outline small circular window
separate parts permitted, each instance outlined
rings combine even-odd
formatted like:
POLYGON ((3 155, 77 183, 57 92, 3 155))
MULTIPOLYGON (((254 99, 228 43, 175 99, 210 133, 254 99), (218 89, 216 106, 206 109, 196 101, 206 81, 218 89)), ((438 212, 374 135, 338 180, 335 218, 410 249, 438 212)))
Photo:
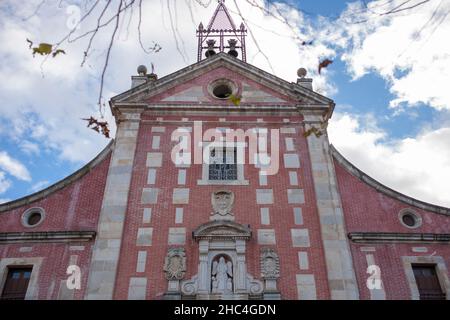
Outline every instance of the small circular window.
POLYGON ((405 227, 410 228, 415 228, 419 227, 422 223, 422 219, 419 214, 411 209, 404 209, 399 212, 399 217, 400 221, 405 227))
POLYGON ((213 82, 208 86, 208 90, 211 95, 217 99, 229 99, 231 95, 236 95, 237 91, 237 87, 232 81, 225 79, 220 79, 213 82))
POLYGON ((213 93, 215 97, 221 99, 225 99, 232 95, 232 89, 229 85, 225 84, 222 84, 217 86, 213 89, 213 93))
POLYGON ((30 208, 23 213, 22 218, 22 224, 26 227, 35 227, 42 223, 45 217, 45 213, 43 209, 41 208, 30 208))

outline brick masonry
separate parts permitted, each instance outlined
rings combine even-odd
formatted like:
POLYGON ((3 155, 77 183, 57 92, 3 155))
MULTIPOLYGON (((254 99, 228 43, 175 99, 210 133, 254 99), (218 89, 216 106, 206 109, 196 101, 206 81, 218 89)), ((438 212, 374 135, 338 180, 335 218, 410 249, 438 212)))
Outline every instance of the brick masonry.
POLYGON ((261 279, 260 249, 270 247, 277 251, 280 262, 280 277, 276 283, 282 299, 371 299, 383 297, 387 299, 404 299, 417 298, 417 290, 412 283, 410 265, 414 260, 436 263, 444 280, 448 278, 450 250, 447 244, 431 243, 354 243, 347 238, 347 232, 450 233, 450 218, 446 212, 439 214, 418 208, 412 208, 422 217, 422 225, 416 229, 408 229, 399 222, 398 211, 412 207, 401 200, 382 193, 357 178, 332 158, 326 136, 305 138, 303 132, 323 115, 303 108, 295 98, 300 94, 306 99, 315 99, 320 108, 329 108, 329 103, 311 92, 301 91, 290 94, 294 87, 268 75, 254 73, 249 65, 245 71, 218 56, 217 65, 204 63, 206 70, 193 69, 190 78, 174 78, 172 86, 148 96, 137 87, 132 92, 147 108, 138 109, 125 106, 115 116, 122 117, 112 150, 82 177, 36 200, 25 199, 13 204, 0 205, 0 233, 40 231, 97 231, 96 240, 82 243, 14 243, 0 242, 0 280, 9 265, 33 264, 34 270, 29 299, 163 299, 168 287, 163 271, 164 261, 169 248, 182 247, 186 252, 186 280, 197 274, 199 262, 199 243, 192 238, 192 232, 199 226, 211 220, 211 193, 225 189, 234 193, 233 221, 250 227, 252 233, 245 250, 246 271, 256 279, 261 279), (279 171, 273 175, 261 175, 255 166, 246 164, 244 168, 244 178, 249 185, 222 185, 202 184, 202 164, 176 165, 171 161, 171 151, 178 142, 171 139, 172 132, 180 127, 193 128, 193 121, 202 121, 204 130, 216 127, 246 130, 256 128, 279 129, 279 171), (230 79, 247 91, 239 113, 229 101, 219 101, 208 94, 207 86, 218 75, 230 79), (67 266, 75 260, 81 269, 82 290, 68 292, 64 286, 67 266), (368 262, 380 265, 384 294, 370 292, 366 286, 368 262), (39 207, 46 211, 45 220, 35 228, 26 228, 20 223, 23 212, 32 207, 39 207), (208 110, 197 111, 189 108, 194 105, 208 110), (433 254, 433 261, 425 257, 433 254))

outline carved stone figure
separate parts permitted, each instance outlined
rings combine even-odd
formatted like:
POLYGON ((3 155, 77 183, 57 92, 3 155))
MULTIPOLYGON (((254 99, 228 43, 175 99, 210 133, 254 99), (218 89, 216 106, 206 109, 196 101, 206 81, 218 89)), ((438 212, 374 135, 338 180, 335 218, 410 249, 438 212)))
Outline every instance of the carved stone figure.
POLYGON ((224 294, 228 293, 232 293, 232 280, 233 274, 232 265, 231 261, 226 262, 223 256, 219 258, 219 262, 214 260, 212 270, 212 275, 211 279, 212 283, 212 293, 220 293, 224 294))
POLYGON ((265 248, 261 250, 260 262, 261 266, 261 274, 264 279, 275 279, 279 277, 280 276, 280 272, 279 259, 278 254, 273 249, 269 248, 265 248))
POLYGON ((216 220, 234 220, 234 215, 232 212, 234 201, 234 193, 230 191, 222 190, 221 191, 213 192, 211 196, 211 199, 213 210, 211 219, 216 220))
POLYGON ((179 280, 183 279, 186 271, 186 261, 185 252, 184 248, 170 248, 165 259, 164 269, 165 275, 167 280, 179 280))

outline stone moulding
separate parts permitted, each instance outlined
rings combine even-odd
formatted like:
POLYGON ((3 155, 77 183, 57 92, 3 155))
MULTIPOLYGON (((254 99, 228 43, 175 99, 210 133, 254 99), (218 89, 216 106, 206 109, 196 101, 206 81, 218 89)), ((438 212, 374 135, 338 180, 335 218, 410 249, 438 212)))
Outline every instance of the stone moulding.
POLYGON ((348 237, 352 242, 359 243, 425 243, 450 243, 450 234, 421 233, 389 233, 385 232, 381 233, 373 232, 352 232, 348 233, 348 237))
POLYGON ((332 100, 318 93, 303 87, 295 83, 291 83, 262 70, 256 67, 234 58, 225 53, 218 53, 212 57, 193 64, 161 78, 156 81, 150 81, 135 87, 112 98, 110 103, 113 107, 122 103, 141 101, 142 95, 147 97, 156 95, 180 83, 184 83, 190 80, 215 69, 219 67, 224 67, 232 71, 242 74, 244 73, 247 77, 263 85, 273 89, 297 101, 301 97, 309 103, 314 104, 316 103, 327 110, 329 106, 335 104, 332 100))
POLYGON ((211 221, 213 222, 206 223, 200 226, 195 230, 193 232, 193 237, 196 241, 203 240, 222 240, 220 239, 249 240, 251 237, 251 231, 249 227, 230 221, 211 221))
POLYGON ((65 243, 72 242, 84 242, 93 241, 96 235, 96 231, 51 231, 47 232, 14 232, 0 233, 0 244, 22 243, 26 243, 30 242, 35 243, 48 243, 61 242, 65 243))
POLYGON ((9 211, 22 206, 27 205, 42 199, 59 190, 67 186, 80 179, 92 170, 106 158, 111 152, 114 144, 114 140, 111 140, 111 142, 91 161, 83 167, 77 171, 62 180, 59 181, 43 190, 39 191, 35 193, 13 201, 2 204, 0 204, 0 214, 5 211, 9 211))
POLYGON ((377 181, 356 167, 341 155, 336 149, 333 145, 330 145, 330 151, 332 156, 335 161, 339 164, 348 172, 361 181, 365 183, 373 188, 377 191, 402 202, 407 204, 424 210, 429 211, 436 213, 450 216, 450 208, 443 207, 418 200, 391 189, 377 181))

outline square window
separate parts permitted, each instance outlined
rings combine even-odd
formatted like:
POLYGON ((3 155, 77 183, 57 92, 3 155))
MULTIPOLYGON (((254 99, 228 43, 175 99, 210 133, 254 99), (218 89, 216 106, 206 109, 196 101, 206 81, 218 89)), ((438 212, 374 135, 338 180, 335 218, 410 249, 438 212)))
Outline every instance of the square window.
POLYGON ((414 275, 419 292, 421 300, 445 300, 447 295, 443 292, 436 270, 436 265, 413 264, 412 267, 414 275))
POLYGON ((237 163, 237 148, 215 147, 210 150, 209 167, 208 176, 210 181, 211 180, 219 181, 224 180, 238 180, 237 163))

